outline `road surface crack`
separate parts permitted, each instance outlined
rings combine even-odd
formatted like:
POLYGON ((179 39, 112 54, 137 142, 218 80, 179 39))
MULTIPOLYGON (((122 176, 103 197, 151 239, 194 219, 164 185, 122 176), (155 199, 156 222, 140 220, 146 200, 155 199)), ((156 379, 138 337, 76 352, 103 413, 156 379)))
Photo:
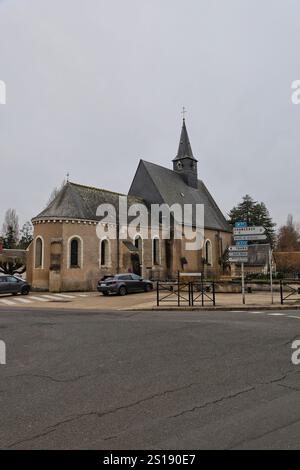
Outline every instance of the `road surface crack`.
POLYGON ((268 435, 281 430, 289 427, 300 422, 299 418, 296 419, 286 424, 277 427, 270 430, 266 432, 253 437, 249 439, 245 439, 238 442, 233 445, 233 446, 226 448, 228 450, 232 450, 237 448, 241 446, 246 443, 247 444, 258 439, 260 439, 268 435))
POLYGON ((255 390, 256 387, 253 386, 228 395, 223 396, 217 399, 203 403, 203 404, 195 406, 192 408, 184 410, 181 412, 177 414, 173 415, 167 417, 167 419, 176 418, 188 413, 192 413, 197 410, 205 408, 213 405, 218 404, 224 401, 232 399, 243 394, 248 393, 255 390))
MULTIPOLYGON (((120 411, 126 410, 134 407, 154 399, 163 397, 171 393, 175 393, 186 389, 191 387, 195 385, 200 385, 197 382, 173 389, 169 389, 149 396, 123 406, 116 407, 103 412, 96 411, 92 411, 78 414, 70 416, 46 428, 39 433, 29 438, 13 442, 6 447, 11 448, 20 444, 34 440, 44 436, 57 430, 61 426, 73 422, 82 418, 94 416, 98 418, 102 418, 120 411)), ((108 438, 104 438, 104 440, 108 438)))
POLYGON ((38 378, 51 380, 51 381, 59 383, 65 383, 74 382, 82 378, 86 377, 91 374, 80 375, 71 378, 61 379, 56 378, 49 375, 39 374, 29 374, 23 373, 25 374, 19 374, 12 376, 8 376, 8 378, 30 377, 33 377, 38 378))

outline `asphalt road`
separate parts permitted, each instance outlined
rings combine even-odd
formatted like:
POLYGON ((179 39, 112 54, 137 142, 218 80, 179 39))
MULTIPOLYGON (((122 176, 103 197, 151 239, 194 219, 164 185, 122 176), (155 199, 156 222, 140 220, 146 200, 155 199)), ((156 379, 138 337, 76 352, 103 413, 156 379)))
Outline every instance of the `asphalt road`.
POLYGON ((255 449, 300 448, 300 367, 291 363, 291 344, 294 338, 300 338, 300 312, 286 312, 280 317, 266 312, 119 312, 56 311, 0 308, 0 338, 7 343, 7 365, 0 365, 0 447, 6 449, 241 449, 255 449))

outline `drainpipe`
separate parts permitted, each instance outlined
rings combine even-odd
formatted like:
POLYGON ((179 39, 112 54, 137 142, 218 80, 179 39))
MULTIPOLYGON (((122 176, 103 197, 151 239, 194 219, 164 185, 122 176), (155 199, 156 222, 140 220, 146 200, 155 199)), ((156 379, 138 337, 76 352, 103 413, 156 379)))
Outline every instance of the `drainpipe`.
POLYGON ((117 241, 116 239, 117 243, 117 274, 119 273, 120 269, 120 254, 119 237, 119 223, 117 226, 117 241))

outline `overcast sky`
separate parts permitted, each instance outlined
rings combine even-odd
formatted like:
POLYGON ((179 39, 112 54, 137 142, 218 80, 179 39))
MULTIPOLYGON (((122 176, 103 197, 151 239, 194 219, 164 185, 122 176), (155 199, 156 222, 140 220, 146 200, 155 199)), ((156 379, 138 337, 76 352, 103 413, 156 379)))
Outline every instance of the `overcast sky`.
POLYGON ((194 154, 199 160, 199 178, 203 180, 225 214, 247 193, 257 200, 264 201, 278 224, 284 223, 289 212, 299 221, 300 135, 300 107, 291 103, 291 83, 300 77, 300 2, 295 0, 5 0, 0 0, 0 79, 7 83, 7 105, 0 105, 0 147, 1 171, 0 224, 7 208, 16 208, 22 223, 34 216, 43 209, 53 188, 61 183, 68 171, 71 181, 127 193, 140 158, 170 167, 177 150, 181 125, 181 107, 187 107, 186 121, 194 154))

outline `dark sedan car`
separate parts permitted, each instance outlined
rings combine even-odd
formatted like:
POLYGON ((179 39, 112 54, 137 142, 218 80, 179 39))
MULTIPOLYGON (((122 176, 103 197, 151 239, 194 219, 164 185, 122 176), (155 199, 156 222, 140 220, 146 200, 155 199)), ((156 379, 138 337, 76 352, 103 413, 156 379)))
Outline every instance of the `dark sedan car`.
POLYGON ((10 275, 0 275, 0 294, 10 294, 16 295, 19 293, 23 295, 27 295, 29 293, 30 289, 30 285, 25 281, 23 279, 16 276, 10 275))
POLYGON ((153 288, 153 284, 150 280, 145 280, 141 277, 135 274, 119 274, 114 276, 105 278, 100 280, 97 287, 98 291, 105 295, 109 295, 109 293, 115 293, 121 295, 125 295, 131 292, 150 292, 153 288))

